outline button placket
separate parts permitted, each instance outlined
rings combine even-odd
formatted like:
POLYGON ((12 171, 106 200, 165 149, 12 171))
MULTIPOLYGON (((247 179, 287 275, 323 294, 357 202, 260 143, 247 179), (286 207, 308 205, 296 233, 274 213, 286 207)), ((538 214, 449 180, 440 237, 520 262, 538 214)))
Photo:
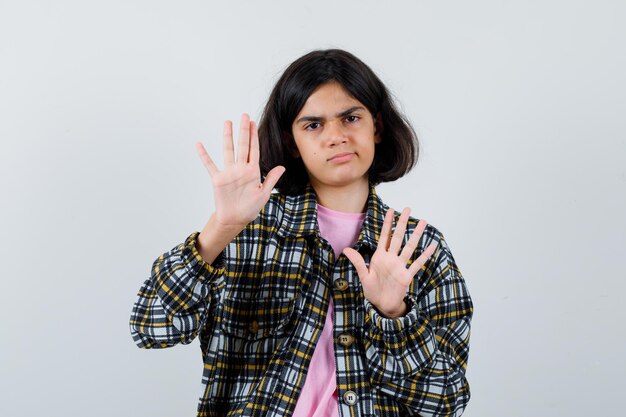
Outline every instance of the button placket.
MULTIPOLYGON (((346 275, 341 275, 333 281, 333 285, 336 291, 344 292, 348 290, 350 286, 349 282, 346 275)), ((351 390, 346 390, 341 396, 343 403, 351 407, 356 405, 358 401, 358 396, 356 392, 351 390)), ((337 337, 337 342, 345 348, 350 347, 357 339, 351 334, 347 332, 342 332, 337 337)), ((337 329, 342 327, 346 330, 344 326, 340 325, 337 329)))

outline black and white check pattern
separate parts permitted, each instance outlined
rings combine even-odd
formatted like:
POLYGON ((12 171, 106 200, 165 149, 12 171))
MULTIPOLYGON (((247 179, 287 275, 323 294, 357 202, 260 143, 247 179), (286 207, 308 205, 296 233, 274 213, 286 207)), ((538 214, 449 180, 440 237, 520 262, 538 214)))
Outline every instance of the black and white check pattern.
MULTIPOLYGON (((460 416, 471 396, 465 375, 469 349, 470 325, 473 307, 466 285, 443 236, 434 226, 428 225, 413 256, 413 262, 432 241, 438 248, 414 279, 405 299, 410 309, 406 316, 396 319, 383 318, 365 298, 356 271, 345 256, 335 259, 331 246, 319 234, 316 217, 316 196, 310 184, 301 196, 273 194, 257 218, 238 235, 211 265, 204 262, 195 247, 198 232, 192 233, 186 240, 155 260, 150 276, 141 287, 130 320, 131 335, 140 348, 162 348, 189 343, 199 335, 204 363, 203 381, 204 391, 198 406, 198 416, 291 416, 304 381, 308 366, 325 321, 330 297, 334 300, 334 332, 339 412, 342 417, 371 416, 460 416), (354 337, 354 342, 347 347, 339 343, 339 336, 346 333, 354 337), (340 277, 348 281, 348 287, 333 285, 340 277)), ((377 244, 387 208, 371 186, 362 232, 355 246, 368 264, 377 244)), ((405 236, 405 243, 417 225, 418 220, 410 217, 405 236)))

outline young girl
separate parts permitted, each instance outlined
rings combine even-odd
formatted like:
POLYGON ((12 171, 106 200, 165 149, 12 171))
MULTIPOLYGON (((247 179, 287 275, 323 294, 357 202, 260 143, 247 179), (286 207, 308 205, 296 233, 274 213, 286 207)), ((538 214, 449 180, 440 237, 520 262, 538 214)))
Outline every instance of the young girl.
POLYGON ((384 204, 374 189, 375 185, 401 177, 414 166, 419 151, 413 129, 397 111, 385 86, 364 62, 342 50, 316 50, 291 63, 274 87, 258 127, 246 114, 242 115, 235 154, 231 122, 224 123, 224 168, 220 171, 199 142, 196 147, 212 179, 216 208, 201 233, 193 232, 185 241, 157 258, 151 274, 140 289, 130 320, 132 337, 140 348, 162 348, 189 343, 199 335, 204 363, 203 392, 198 408, 198 416, 443 416, 460 416, 471 397, 466 377, 472 304, 466 285, 442 234, 435 227, 410 216, 408 207, 399 214, 384 204))

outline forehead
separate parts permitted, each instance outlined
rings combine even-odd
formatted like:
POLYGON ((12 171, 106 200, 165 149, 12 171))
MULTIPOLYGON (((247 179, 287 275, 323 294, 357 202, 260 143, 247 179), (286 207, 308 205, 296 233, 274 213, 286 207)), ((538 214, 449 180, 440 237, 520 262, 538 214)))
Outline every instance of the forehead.
POLYGON ((334 114, 349 107, 360 106, 364 107, 362 103, 350 95, 350 94, 339 82, 328 82, 318 87, 308 98, 301 110, 297 116, 310 115, 320 116, 330 114, 334 114))

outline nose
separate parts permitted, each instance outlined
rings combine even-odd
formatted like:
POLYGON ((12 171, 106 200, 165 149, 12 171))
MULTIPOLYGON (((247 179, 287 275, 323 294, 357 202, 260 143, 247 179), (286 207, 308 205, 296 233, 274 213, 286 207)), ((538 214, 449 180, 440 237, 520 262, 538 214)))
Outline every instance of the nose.
POLYGON ((346 135, 343 127, 340 121, 335 121, 327 123, 326 128, 326 136, 328 145, 332 147, 341 143, 346 143, 346 135))

